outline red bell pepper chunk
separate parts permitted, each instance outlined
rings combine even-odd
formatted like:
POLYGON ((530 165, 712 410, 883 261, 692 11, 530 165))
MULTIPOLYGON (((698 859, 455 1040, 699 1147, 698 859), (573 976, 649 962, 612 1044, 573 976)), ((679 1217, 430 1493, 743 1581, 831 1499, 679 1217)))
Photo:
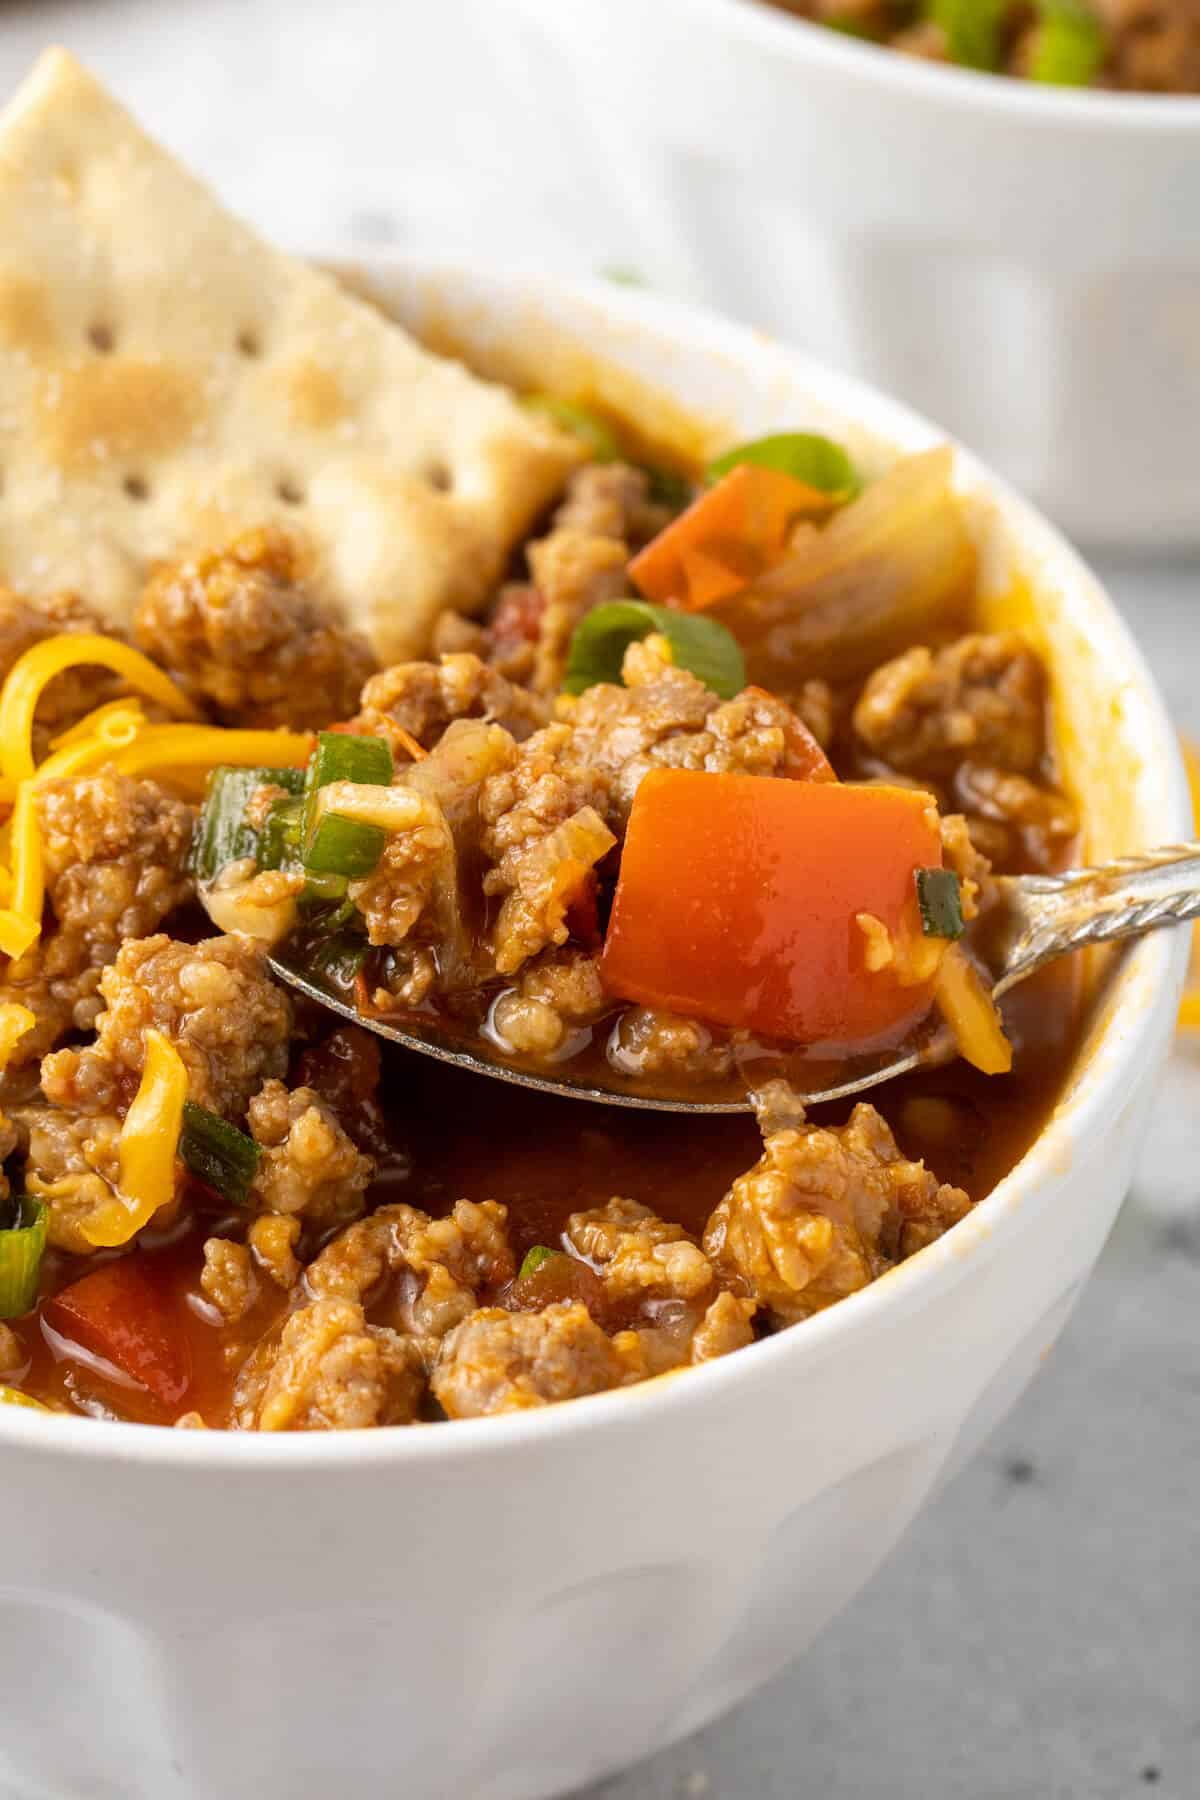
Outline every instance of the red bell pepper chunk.
POLYGON ((600 971, 607 990, 620 998, 789 1041, 844 1051, 896 1043, 929 1010, 936 959, 921 931, 914 871, 942 865, 938 816, 929 795, 910 789, 662 769, 642 781, 633 804, 600 971), (894 966, 870 967, 881 939, 897 946, 894 966), (868 914, 888 935, 860 922, 868 914))
POLYGON ((185 1337, 144 1258, 136 1253, 106 1264, 57 1293, 43 1306, 47 1324, 69 1341, 107 1361, 140 1384, 168 1408, 180 1404, 191 1381, 190 1359, 185 1337))
POLYGON ((838 499, 776 470, 748 463, 737 465, 658 534, 629 564, 629 577, 647 600, 697 611, 739 592, 782 556, 796 522, 823 519, 838 505, 838 499))

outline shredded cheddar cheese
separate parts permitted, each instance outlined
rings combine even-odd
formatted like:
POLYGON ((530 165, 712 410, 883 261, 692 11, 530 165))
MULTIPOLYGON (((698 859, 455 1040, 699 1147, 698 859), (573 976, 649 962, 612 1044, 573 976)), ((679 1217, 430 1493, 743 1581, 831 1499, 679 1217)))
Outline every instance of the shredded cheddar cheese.
POLYGON ((34 783, 26 779, 19 787, 10 824, 12 848, 12 881, 11 904, 0 911, 0 949, 15 961, 23 956, 40 936, 44 889, 42 846, 37 821, 34 783))
POLYGON ((112 767, 127 775, 190 769, 208 770, 220 764, 287 766, 301 766, 308 760, 315 743, 315 735, 281 730, 241 730, 199 725, 147 726, 130 745, 111 754, 112 767))
POLYGON ((85 775, 108 765, 127 775, 155 774, 188 791, 202 788, 206 773, 217 764, 302 766, 316 742, 312 734, 282 730, 240 731, 196 723, 196 710, 183 691, 149 660, 123 642, 97 634, 61 634, 32 647, 15 663, 0 692, 0 804, 12 805, 12 817, 0 833, 0 951, 15 960, 29 952, 40 936, 44 889, 43 865, 34 789, 48 781, 85 775), (93 664, 111 669, 143 696, 187 723, 150 724, 140 700, 132 695, 105 703, 51 740, 51 754, 35 768, 32 727, 39 699, 50 681, 67 668, 93 664))
POLYGON ((148 658, 122 641, 99 634, 68 634, 58 634, 31 647, 16 661, 0 690, 0 763, 6 776, 17 781, 27 779, 34 773, 33 722, 38 703, 49 682, 69 668, 80 666, 100 666, 110 669, 140 693, 162 706, 170 714, 185 719, 196 719, 197 709, 180 688, 148 658))
POLYGON ((45 781, 60 781, 67 776, 84 776, 112 760, 114 754, 134 742, 146 723, 146 717, 135 701, 121 700, 118 711, 106 712, 91 737, 77 738, 72 733, 72 742, 65 743, 34 770, 34 786, 41 787, 45 781))
POLYGON ((427 759, 428 753, 415 737, 403 727, 393 721, 389 725, 389 738, 400 745, 415 763, 427 759))
POLYGON ((145 722, 145 715, 140 702, 132 696, 126 696, 108 702, 94 709, 50 741, 49 747, 53 752, 98 736, 112 744, 124 744, 130 742, 145 722))
POLYGON ((13 1052, 19 1042, 36 1024, 35 1015, 26 1007, 17 1003, 0 1003, 0 1071, 6 1068, 13 1052))
POLYGON ((941 959, 934 990, 937 1007, 954 1035, 959 1052, 965 1060, 986 1074, 1008 1073, 1011 1069, 1013 1057, 1012 1047, 1005 1034, 999 1012, 986 985, 959 943, 948 945, 941 959))
POLYGON ((141 1083, 124 1121, 118 1146, 119 1192, 78 1224, 85 1241, 97 1248, 114 1248, 129 1242, 175 1195, 177 1150, 188 1087, 187 1071, 177 1049, 156 1029, 145 1032, 145 1062, 141 1083))

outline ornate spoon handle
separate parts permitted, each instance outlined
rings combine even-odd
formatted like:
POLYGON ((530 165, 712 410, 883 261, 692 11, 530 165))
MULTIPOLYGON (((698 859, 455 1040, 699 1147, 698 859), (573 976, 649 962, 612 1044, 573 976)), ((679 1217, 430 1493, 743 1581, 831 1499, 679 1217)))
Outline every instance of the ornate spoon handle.
POLYGON ((997 884, 1007 905, 1007 924, 992 963, 996 978, 994 994, 998 997, 1049 960, 1084 946, 1138 936, 1200 916, 1200 843, 1187 843, 1131 855, 1094 868, 1071 870, 1055 876, 1000 877, 997 884))

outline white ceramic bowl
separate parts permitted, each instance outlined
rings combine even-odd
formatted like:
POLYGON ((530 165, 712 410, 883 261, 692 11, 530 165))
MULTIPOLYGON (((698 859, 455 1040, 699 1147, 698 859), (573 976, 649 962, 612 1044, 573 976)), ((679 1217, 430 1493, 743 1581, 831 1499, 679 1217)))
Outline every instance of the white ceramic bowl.
MULTIPOLYGON (((536 1800, 606 1773, 705 1723, 792 1659, 871 1575, 933 1489, 998 1420, 1052 1344, 1106 1236, 1130 1174, 1148 1099, 1167 1049, 1187 944, 1165 934, 1143 942, 1119 967, 1054 1121, 1024 1161, 961 1226, 883 1280, 808 1323, 688 1375, 532 1415, 361 1435, 254 1437, 109 1425, 0 1407, 0 1791, 7 1800, 327 1800, 332 1792, 366 1800, 536 1800)), ((379 289, 403 317, 476 345, 521 344, 561 370, 582 356, 614 386, 649 379, 729 433, 805 424, 840 433, 869 465, 936 441, 936 432, 885 400, 747 332, 641 296, 407 261, 376 269, 379 289)), ((1071 774, 1085 802, 1096 854, 1185 833, 1187 803, 1169 724, 1137 650, 1091 575, 1056 534, 963 454, 958 469, 994 591, 1031 579, 1056 670, 1071 774)))
POLYGON ((510 0, 479 11, 511 76, 553 114, 542 130, 560 168, 625 210, 629 258, 656 281, 768 329, 904 398, 972 444, 1074 535, 1090 542, 1163 548, 1200 542, 1200 99, 1071 92, 938 67, 865 45, 747 0, 510 0))

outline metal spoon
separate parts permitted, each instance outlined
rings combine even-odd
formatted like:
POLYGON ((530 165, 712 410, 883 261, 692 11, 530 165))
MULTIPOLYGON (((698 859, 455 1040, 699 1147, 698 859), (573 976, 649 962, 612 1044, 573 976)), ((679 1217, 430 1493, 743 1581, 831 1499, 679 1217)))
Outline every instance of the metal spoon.
MULTIPOLYGON (((1052 959, 1086 946, 1138 936, 1200 916, 1200 843, 1188 843, 1125 857, 1094 868, 1071 870, 1055 876, 995 877, 998 898, 988 917, 989 963, 996 1000, 1052 959)), ((492 1051, 484 1041, 473 1036, 468 1046, 429 1023, 406 1019, 404 1027, 367 1015, 320 985, 313 975, 273 953, 268 959, 277 978, 319 1004, 399 1045, 470 1071, 561 1096, 628 1107, 699 1114, 750 1111, 749 1098, 709 1100, 626 1089, 616 1084, 597 1086, 586 1080, 535 1072, 492 1051)), ((947 1057, 928 1041, 921 1048, 898 1056, 851 1059, 841 1065, 847 1078, 809 1092, 788 1073, 811 1103, 849 1097, 947 1057)))

